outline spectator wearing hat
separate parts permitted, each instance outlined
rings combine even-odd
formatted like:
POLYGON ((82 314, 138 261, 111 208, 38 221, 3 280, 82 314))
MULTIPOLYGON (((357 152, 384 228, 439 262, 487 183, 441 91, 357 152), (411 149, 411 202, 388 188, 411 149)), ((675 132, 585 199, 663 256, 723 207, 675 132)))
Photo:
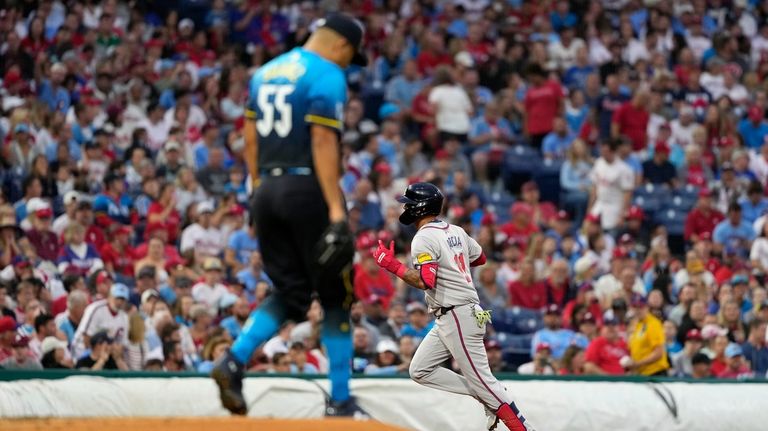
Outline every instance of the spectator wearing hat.
POLYGON ((64 246, 61 251, 57 261, 58 269, 62 273, 71 268, 82 275, 86 275, 104 267, 103 262, 100 257, 94 246, 85 242, 86 229, 79 223, 70 223, 64 234, 64 246))
POLYGON ((531 357, 535 357, 536 352, 536 348, 541 343, 545 343, 549 345, 553 360, 559 360, 562 356, 569 345, 574 344, 577 340, 576 333, 572 330, 563 328, 561 319, 562 311, 556 304, 551 304, 545 308, 544 317, 544 327, 536 332, 532 340, 531 351, 531 357))
POLYGON ((23 231, 19 228, 14 215, 14 210, 9 206, 2 206, 0 209, 0 268, 5 268, 12 263, 13 259, 21 255, 23 245, 28 244, 26 239, 23 235, 23 231))
POLYGON ((116 370, 127 371, 128 367, 122 356, 123 348, 122 344, 113 340, 106 332, 99 332, 90 337, 90 343, 91 347, 88 355, 81 358, 76 362, 75 368, 80 369, 86 369, 94 371, 107 370, 116 370))
MULTIPOLYGON (((694 144, 686 146, 684 151, 685 159, 683 165, 678 168, 678 184, 699 187, 705 187, 714 180, 714 176, 702 154, 704 142, 700 144, 694 141, 694 144)), ((694 140, 702 140, 706 137, 705 132, 702 128, 697 128, 694 133, 694 140)))
POLYGON ((639 206, 633 205, 629 207, 625 216, 625 225, 617 237, 619 240, 619 246, 628 254, 632 257, 636 257, 639 255, 645 255, 649 249, 651 240, 649 231, 644 224, 646 217, 645 213, 639 206))
POLYGON ((490 339, 485 342, 486 355, 488 358, 488 362, 492 372, 495 373, 515 371, 504 361, 502 348, 499 342, 494 339, 490 339))
POLYGON ((768 134, 768 123, 765 121, 763 109, 757 105, 753 105, 748 109, 747 117, 741 120, 738 125, 738 131, 744 141, 745 146, 750 149, 758 150, 765 143, 765 139, 768 134))
POLYGON ((562 259, 555 259, 550 264, 548 270, 548 275, 544 282, 547 296, 547 304, 556 304, 561 308, 565 306, 566 302, 570 300, 571 294, 568 263, 562 259))
POLYGON ((42 359, 41 344, 42 340, 49 336, 58 336, 63 338, 63 334, 59 333, 53 316, 44 312, 40 312, 34 319, 34 332, 29 336, 28 345, 31 354, 38 362, 42 359))
POLYGON ((594 287, 596 296, 605 309, 609 307, 608 306, 614 298, 621 297, 626 299, 630 298, 633 293, 641 294, 645 294, 645 287, 642 281, 637 275, 635 268, 630 264, 629 257, 622 249, 617 247, 614 250, 610 266, 612 271, 600 277, 595 283, 594 287))
POLYGON ((412 302, 406 306, 406 312, 408 317, 408 321, 403 327, 401 331, 401 336, 408 336, 413 338, 414 342, 418 345, 427 335, 434 325, 434 321, 430 321, 426 306, 420 302, 412 302))
POLYGON ((38 257, 42 260, 51 262, 55 262, 59 256, 62 248, 62 244, 59 238, 51 229, 51 223, 53 215, 53 210, 47 202, 41 200, 39 205, 35 206, 32 211, 28 207, 29 215, 29 219, 32 225, 32 229, 27 230, 25 233, 29 241, 34 247, 38 257))
POLYGON ((749 330, 749 336, 746 342, 741 345, 743 352, 745 358, 755 375, 761 376, 765 376, 768 371, 768 347, 766 344, 766 328, 767 322, 755 319, 750 323, 749 330))
POLYGON ((135 273, 135 267, 136 257, 134 248, 130 246, 133 230, 127 226, 118 226, 116 225, 111 228, 111 234, 109 237, 109 241, 102 246, 99 253, 104 263, 104 266, 109 273, 116 274, 116 276, 133 277, 135 273))
POLYGON ((728 206, 727 218, 719 223, 715 228, 713 232, 714 251, 723 251, 726 249, 736 250, 737 254, 746 256, 746 251, 751 243, 755 238, 755 233, 750 224, 743 220, 741 207, 738 203, 734 202, 728 206))
POLYGON ((689 105, 681 105, 679 112, 679 118, 674 119, 670 123, 671 134, 670 139, 671 146, 676 146, 680 148, 685 148, 694 142, 693 137, 694 131, 701 126, 695 121, 695 113, 693 108, 689 105))
MULTIPOLYGON (((361 299, 364 304, 371 305, 375 302, 379 302, 385 313, 388 308, 390 303, 395 292, 391 279, 387 273, 377 265, 373 257, 372 251, 376 244, 376 236, 374 232, 370 231, 361 234, 356 241, 356 247, 362 259, 355 266, 353 285, 356 297, 361 299)), ((370 316, 370 312, 365 314, 370 316)))
POLYGON ((603 326, 601 329, 600 335, 590 342, 585 352, 585 359, 584 370, 585 374, 610 375, 623 375, 625 372, 622 362, 626 361, 629 355, 629 350, 626 343, 619 333, 619 322, 612 310, 608 310, 603 317, 603 326))
POLYGON ((558 211, 553 203, 545 201, 541 201, 539 188, 535 181, 528 181, 521 186, 521 201, 528 205, 530 207, 532 214, 532 221, 537 225, 549 227, 555 218, 558 211))
POLYGON ((15 338, 11 344, 13 354, 0 362, 0 368, 11 370, 41 370, 42 368, 40 363, 32 354, 29 349, 29 337, 16 333, 15 338))
POLYGON ((665 351, 665 334, 661 321, 649 312, 648 306, 645 297, 639 294, 632 295, 631 303, 635 316, 628 328, 629 347, 631 360, 626 363, 624 367, 635 373, 647 376, 659 375, 666 376, 669 365, 665 351))
POLYGON ((726 367, 724 370, 717 374, 717 377, 723 379, 733 379, 754 377, 754 373, 750 369, 744 358, 743 350, 740 345, 731 342, 725 349, 726 367))
POLYGON ((527 363, 520 365, 517 370, 518 374, 525 375, 555 375, 555 370, 552 364, 552 350, 550 345, 545 342, 540 342, 536 344, 532 358, 534 359, 527 363))
POLYGON ((707 233, 712 234, 716 226, 725 218, 723 214, 716 209, 712 197, 712 191, 706 188, 699 189, 697 205, 688 213, 685 223, 684 237, 687 241, 696 242, 700 239, 702 234, 707 233))
POLYGON ((92 346, 91 338, 98 333, 105 332, 107 337, 119 344, 124 342, 129 330, 128 316, 124 309, 130 294, 128 287, 123 284, 115 283, 110 288, 108 298, 95 301, 87 306, 75 333, 73 347, 73 357, 81 357, 92 346))
POLYGON ((108 227, 110 224, 115 223, 126 225, 131 225, 135 220, 135 214, 132 210, 133 206, 133 201, 125 192, 125 180, 117 174, 111 173, 104 178, 105 188, 103 193, 96 196, 93 202, 93 209, 96 215, 96 222, 103 228, 108 227))
POLYGON ((690 377, 693 373, 693 365, 692 360, 695 355, 699 353, 703 345, 703 339, 699 330, 697 329, 690 329, 685 336, 685 343, 682 350, 672 355, 671 360, 672 372, 674 376, 683 377, 690 377))
POLYGON ((390 339, 383 339, 376 345, 376 355, 373 361, 366 366, 364 373, 368 375, 393 375, 407 372, 410 363, 402 361, 397 343, 390 339))
POLYGON ((69 223, 74 220, 75 214, 78 204, 82 197, 78 191, 70 190, 64 194, 62 202, 64 206, 64 213, 55 218, 51 226, 51 230, 59 237, 62 235, 64 230, 69 223))
POLYGON ((626 210, 630 206, 631 196, 635 183, 635 177, 630 167, 617 156, 618 141, 613 140, 604 142, 601 146, 601 156, 596 162, 590 174, 593 186, 590 196, 590 205, 589 214, 600 215, 601 225, 604 230, 616 229, 621 223, 626 210))
POLYGON ((662 185, 666 185, 670 187, 675 187, 677 183, 677 173, 674 166, 668 160, 670 149, 666 142, 661 141, 656 143, 652 159, 646 161, 642 163, 643 177, 643 182, 647 184, 662 185))
POLYGON ((221 283, 223 268, 220 259, 213 257, 208 257, 203 263, 202 268, 204 272, 203 279, 192 287, 192 295, 196 302, 202 304, 207 307, 208 312, 212 315, 217 315, 219 301, 228 291, 226 287, 221 283))
POLYGON ((520 263, 519 268, 519 277, 514 281, 510 282, 508 287, 509 295, 509 306, 517 306, 530 309, 543 309, 547 304, 547 291, 545 283, 536 279, 536 275, 535 266, 533 260, 527 258, 520 263))

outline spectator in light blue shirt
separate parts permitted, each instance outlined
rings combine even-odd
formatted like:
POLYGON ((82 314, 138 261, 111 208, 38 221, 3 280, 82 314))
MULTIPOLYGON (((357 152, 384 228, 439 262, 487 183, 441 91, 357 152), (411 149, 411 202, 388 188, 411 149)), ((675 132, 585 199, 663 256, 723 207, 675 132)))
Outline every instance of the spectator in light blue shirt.
MULTIPOLYGON (((254 226, 249 226, 235 232, 230 236, 227 247, 225 251, 225 263, 241 268, 252 262, 252 253, 260 250, 259 243, 256 234, 254 226)), ((258 256, 258 261, 261 261, 260 256, 258 256)))
POLYGON ((434 321, 429 321, 426 307, 421 302, 412 302, 405 308, 408 316, 408 322, 403 327, 401 331, 401 336, 409 336, 413 337, 416 344, 420 343, 427 335, 434 325, 434 321))
POLYGON ((232 315, 225 318, 218 324, 227 331, 233 339, 237 339, 250 314, 250 308, 248 302, 245 298, 239 297, 232 307, 232 315))
POLYGON ((766 141, 766 136, 768 136, 768 124, 764 119, 763 110, 757 106, 752 106, 748 112, 748 117, 744 119, 739 123, 738 130, 743 139, 746 146, 751 149, 758 150, 766 141))
POLYGON ((263 270, 263 265, 260 251, 253 251, 250 256, 250 265, 237 273, 236 276, 237 280, 244 284, 246 296, 250 302, 255 302, 259 293, 257 290, 259 283, 266 283, 267 286, 271 288, 273 284, 271 280, 263 270))
POLYGON ((541 343, 546 343, 550 345, 553 358, 559 360, 563 355, 566 349, 576 341, 575 333, 571 330, 562 328, 561 315, 561 310, 555 303, 548 306, 543 319, 545 328, 538 330, 534 335, 531 345, 531 357, 534 357, 536 347, 541 343))
POLYGON ((66 77, 67 69, 65 65, 61 63, 56 63, 51 66, 49 77, 51 78, 40 81, 37 96, 39 100, 46 104, 51 111, 58 111, 65 115, 70 107, 70 97, 69 93, 62 85, 66 77))
POLYGON ((546 135, 542 142, 542 151, 545 159, 553 159, 560 160, 564 159, 567 150, 575 138, 573 134, 569 133, 566 121, 560 117, 554 118, 553 127, 553 131, 546 135))
POLYGON ((736 251, 740 256, 744 257, 750 249, 749 245, 755 238, 755 234, 751 225, 742 219, 742 210, 740 205, 734 202, 728 206, 727 218, 718 224, 713 231, 713 240, 716 250, 727 249, 736 251))
POLYGON ((742 212, 742 217, 745 222, 752 224, 756 219, 760 217, 768 211, 768 199, 765 198, 763 194, 763 187, 758 181, 754 181, 749 184, 746 198, 742 198, 739 202, 742 212))
POLYGON ((393 78, 386 84, 384 97, 385 101, 395 104, 400 108, 400 112, 408 114, 410 113, 414 97, 420 92, 425 85, 425 81, 420 78, 417 63, 413 60, 409 60, 404 63, 402 74, 398 75, 393 78))

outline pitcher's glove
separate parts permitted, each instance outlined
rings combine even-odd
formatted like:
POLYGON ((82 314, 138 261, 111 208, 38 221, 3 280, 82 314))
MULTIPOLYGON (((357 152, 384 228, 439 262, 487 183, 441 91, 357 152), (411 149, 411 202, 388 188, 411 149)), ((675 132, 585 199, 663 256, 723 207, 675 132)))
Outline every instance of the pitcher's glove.
POLYGON ((315 250, 316 262, 321 272, 327 274, 339 274, 349 265, 351 265, 354 255, 354 238, 346 221, 341 222, 332 223, 325 231, 316 245, 315 250))

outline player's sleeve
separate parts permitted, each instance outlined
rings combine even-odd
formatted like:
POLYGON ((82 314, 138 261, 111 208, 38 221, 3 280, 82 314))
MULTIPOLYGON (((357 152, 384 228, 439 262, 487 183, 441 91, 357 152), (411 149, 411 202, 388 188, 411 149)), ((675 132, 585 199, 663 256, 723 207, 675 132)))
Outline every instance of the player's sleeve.
POLYGON ((251 79, 249 86, 248 98, 246 104, 244 115, 246 119, 254 120, 258 118, 257 103, 258 90, 260 83, 260 78, 259 74, 255 74, 251 79))
POLYGON ((415 237, 412 243, 411 251, 414 268, 419 271, 421 280, 427 288, 432 289, 436 287, 436 283, 438 267, 439 253, 439 248, 432 239, 423 234, 415 237))
POLYGON ((343 111, 347 96, 346 91, 346 79, 341 70, 335 69, 330 69, 325 73, 319 74, 317 79, 312 82, 310 87, 307 110, 304 119, 307 123, 326 126, 341 132, 343 127, 343 111))
POLYGON ((486 257, 483 252, 482 247, 470 236, 465 234, 467 245, 469 255, 468 256, 471 267, 483 265, 486 261, 486 257))

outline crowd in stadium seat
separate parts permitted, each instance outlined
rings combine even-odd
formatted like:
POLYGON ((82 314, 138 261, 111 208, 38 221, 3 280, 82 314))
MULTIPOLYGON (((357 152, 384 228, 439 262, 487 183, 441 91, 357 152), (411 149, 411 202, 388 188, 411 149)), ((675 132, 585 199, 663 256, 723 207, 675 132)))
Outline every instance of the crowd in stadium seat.
MULTIPOLYGON (((492 371, 531 374, 588 374, 734 378, 767 377, 768 172, 768 3, 754 0, 543 0, 339 0, 335 1, 185 0, 43 0, 4 2, 0 16, 0 367, 8 369, 68 368, 207 372, 239 334, 249 314, 274 288, 262 262, 257 232, 250 225, 243 131, 249 77, 265 62, 302 44, 316 19, 337 8, 358 17, 367 27, 364 43, 370 66, 346 70, 350 97, 344 111, 342 188, 348 201, 349 224, 357 236, 352 314, 355 372, 377 375, 406 374, 412 353, 434 324, 421 294, 377 267, 370 250, 380 240, 394 240, 401 260, 408 261, 413 229, 399 224, 396 197, 414 180, 435 182, 446 193, 445 219, 464 227, 482 246, 490 261, 472 274, 483 307, 493 311, 486 347, 492 371)), ((329 364, 318 339, 323 304, 314 301, 303 322, 286 321, 249 362, 250 371, 303 374, 326 373, 329 364)))

